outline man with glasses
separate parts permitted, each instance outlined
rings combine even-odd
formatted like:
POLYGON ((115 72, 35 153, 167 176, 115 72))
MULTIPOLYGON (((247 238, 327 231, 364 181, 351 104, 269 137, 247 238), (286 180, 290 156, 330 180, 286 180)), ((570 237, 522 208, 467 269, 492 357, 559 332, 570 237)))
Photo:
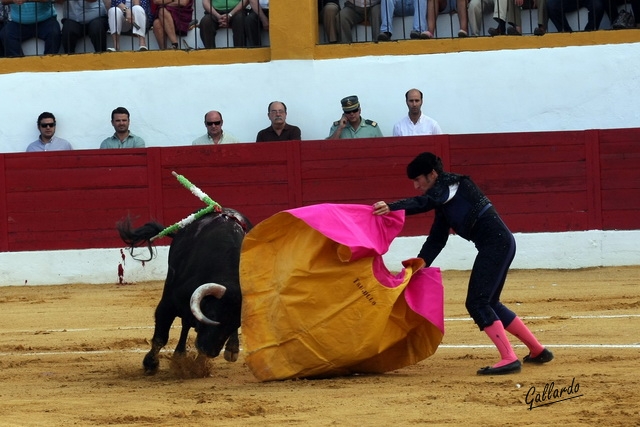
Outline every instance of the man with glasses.
POLYGON ((283 102, 277 101, 272 101, 268 107, 268 117, 271 122, 271 126, 259 131, 256 138, 256 142, 290 141, 291 140, 301 140, 301 130, 297 126, 291 125, 286 122, 287 114, 287 107, 283 102))
POLYGON ((222 116, 220 112, 214 110, 205 114, 204 118, 204 122, 207 132, 206 134, 196 139, 192 143, 192 145, 203 145, 235 143, 240 142, 235 136, 227 132, 223 132, 222 126, 223 122, 222 116))
POLYGON ((334 122, 331 128, 328 139, 341 139, 360 138, 383 137, 382 133, 377 123, 374 121, 366 119, 362 119, 361 115, 360 104, 357 96, 354 95, 343 98, 341 102, 343 114, 340 120, 334 122))
POLYGON ((37 125, 40 135, 38 139, 27 146, 26 152, 47 151, 54 151, 71 150, 73 149, 70 143, 63 139, 54 136, 56 129, 56 120, 54 115, 49 112, 44 112, 38 116, 37 125))

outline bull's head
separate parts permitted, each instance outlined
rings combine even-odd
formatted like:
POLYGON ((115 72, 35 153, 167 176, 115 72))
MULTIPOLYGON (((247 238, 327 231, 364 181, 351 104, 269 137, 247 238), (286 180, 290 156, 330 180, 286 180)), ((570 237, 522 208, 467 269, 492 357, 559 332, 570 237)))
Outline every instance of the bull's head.
POLYGON ((240 325, 239 323, 241 306, 240 299, 236 302, 232 294, 222 302, 222 298, 227 291, 227 287, 214 283, 207 283, 197 288, 192 295, 190 303, 191 311, 199 323, 196 327, 197 336, 196 341, 196 346, 198 351, 210 357, 216 357, 220 352, 232 333, 236 332, 240 325), (203 301, 206 296, 212 296, 216 298, 208 303, 203 301))

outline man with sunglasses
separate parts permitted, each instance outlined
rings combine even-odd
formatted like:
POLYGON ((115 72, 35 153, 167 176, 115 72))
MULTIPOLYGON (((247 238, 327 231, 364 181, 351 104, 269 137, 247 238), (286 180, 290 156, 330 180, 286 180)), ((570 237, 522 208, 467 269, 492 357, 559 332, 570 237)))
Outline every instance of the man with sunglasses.
POLYGON ((357 96, 354 95, 343 98, 341 102, 343 114, 340 120, 334 122, 331 128, 328 139, 343 139, 360 138, 383 137, 382 133, 377 123, 371 120, 361 118, 360 104, 357 96))
POLYGON ((192 145, 203 145, 235 143, 240 142, 235 136, 227 132, 223 132, 222 126, 223 122, 222 116, 220 112, 214 110, 205 114, 204 118, 204 122, 207 132, 206 134, 196 139, 192 143, 192 145))
POLYGON ((70 143, 63 139, 54 136, 56 129, 56 120, 54 115, 49 112, 44 112, 39 115, 37 122, 37 125, 40 135, 38 139, 27 146, 26 152, 47 151, 54 151, 71 150, 73 149, 70 143))

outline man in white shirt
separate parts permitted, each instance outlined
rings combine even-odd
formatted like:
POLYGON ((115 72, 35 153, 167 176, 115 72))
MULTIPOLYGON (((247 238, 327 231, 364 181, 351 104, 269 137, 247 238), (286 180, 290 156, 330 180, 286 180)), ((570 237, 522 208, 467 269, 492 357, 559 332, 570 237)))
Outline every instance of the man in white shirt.
POLYGON ((205 114, 204 123, 207 130, 207 134, 203 135, 192 142, 192 145, 207 145, 212 144, 216 145, 220 144, 235 143, 239 142, 238 138, 222 130, 223 122, 222 116, 220 112, 214 110, 205 114))
POLYGON ((393 130, 393 136, 435 135, 443 133, 438 123, 433 119, 423 114, 421 110, 423 102, 423 95, 421 91, 417 89, 411 89, 405 93, 406 102, 408 109, 408 115, 395 124, 393 130))

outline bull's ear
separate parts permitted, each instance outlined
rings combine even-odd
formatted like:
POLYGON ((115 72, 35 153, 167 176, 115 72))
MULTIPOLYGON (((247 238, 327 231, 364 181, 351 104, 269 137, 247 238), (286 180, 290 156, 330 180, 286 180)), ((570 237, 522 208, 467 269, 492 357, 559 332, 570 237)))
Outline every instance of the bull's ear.
POLYGON ((213 296, 219 299, 223 296, 226 291, 226 287, 215 283, 208 283, 200 286, 194 291, 191 297, 190 304, 191 311, 196 319, 201 322, 210 325, 218 325, 221 324, 208 318, 203 314, 200 305, 205 296, 213 296))

